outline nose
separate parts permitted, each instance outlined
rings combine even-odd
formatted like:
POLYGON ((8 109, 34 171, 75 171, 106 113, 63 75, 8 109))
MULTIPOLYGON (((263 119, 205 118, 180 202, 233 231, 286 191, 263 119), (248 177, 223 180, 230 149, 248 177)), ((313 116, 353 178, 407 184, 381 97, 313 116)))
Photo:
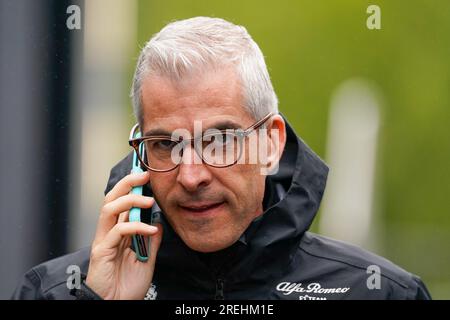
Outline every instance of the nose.
POLYGON ((212 180, 212 176, 211 172, 206 164, 204 164, 199 156, 195 151, 191 144, 184 147, 182 159, 178 169, 177 182, 181 184, 185 190, 189 192, 193 192, 210 184, 212 180))

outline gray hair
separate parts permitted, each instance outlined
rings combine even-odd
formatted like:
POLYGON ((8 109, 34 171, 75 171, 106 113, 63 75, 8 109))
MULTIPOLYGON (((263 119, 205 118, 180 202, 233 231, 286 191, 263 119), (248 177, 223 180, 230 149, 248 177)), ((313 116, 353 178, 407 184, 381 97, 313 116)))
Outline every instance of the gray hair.
POLYGON ((144 78, 149 75, 166 76, 173 80, 178 80, 196 71, 201 71, 208 67, 235 66, 243 87, 244 107, 255 120, 260 119, 269 112, 278 113, 278 101, 272 85, 262 52, 244 27, 236 25, 220 18, 200 17, 195 17, 189 19, 172 22, 166 26, 149 40, 142 50, 138 60, 133 80, 130 96, 132 100, 135 116, 141 125, 143 120, 141 87, 144 78))

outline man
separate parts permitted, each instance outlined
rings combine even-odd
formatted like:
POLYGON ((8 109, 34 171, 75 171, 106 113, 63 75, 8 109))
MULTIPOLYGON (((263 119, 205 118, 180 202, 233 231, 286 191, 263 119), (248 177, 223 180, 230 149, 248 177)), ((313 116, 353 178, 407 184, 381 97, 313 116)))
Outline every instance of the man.
POLYGON ((278 112, 278 104, 261 51, 244 28, 217 18, 199 17, 170 23, 153 37, 142 50, 133 81, 132 98, 142 138, 130 139, 144 172, 130 174, 133 154, 129 155, 112 169, 92 246, 35 267, 26 274, 12 297, 18 299, 257 299, 429 299, 430 295, 421 280, 384 259, 354 246, 313 234, 307 231, 319 207, 326 183, 328 168, 298 137, 278 112), (143 217, 157 201, 162 213, 159 221, 152 226, 141 222, 129 222, 129 210, 134 207, 143 209, 143 217), (131 247, 131 236, 138 235, 151 237, 150 258, 145 262, 140 261, 131 247), (79 288, 72 289, 67 283, 66 268, 71 265, 79 266, 85 276, 79 288), (144 186, 144 195, 130 193, 133 187, 144 186))

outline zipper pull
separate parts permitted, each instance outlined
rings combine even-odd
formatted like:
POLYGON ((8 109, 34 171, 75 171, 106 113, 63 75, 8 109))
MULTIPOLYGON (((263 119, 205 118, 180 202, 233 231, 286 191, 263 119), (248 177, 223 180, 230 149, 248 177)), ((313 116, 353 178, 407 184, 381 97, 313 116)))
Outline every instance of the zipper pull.
POLYGON ((223 293, 224 287, 224 280, 218 278, 216 282, 216 287, 215 300, 224 300, 224 291, 223 293))

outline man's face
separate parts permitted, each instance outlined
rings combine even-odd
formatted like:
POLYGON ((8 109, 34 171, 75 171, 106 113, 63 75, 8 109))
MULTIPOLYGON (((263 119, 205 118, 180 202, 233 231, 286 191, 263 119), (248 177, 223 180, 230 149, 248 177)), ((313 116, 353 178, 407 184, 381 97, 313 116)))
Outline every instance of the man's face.
MULTIPOLYGON (((260 174, 260 166, 256 164, 238 164, 225 168, 216 168, 203 164, 194 163, 195 152, 191 151, 191 160, 183 156, 183 162, 173 171, 163 173, 151 172, 150 182, 155 196, 174 230, 191 249, 202 252, 211 252, 223 249, 237 241, 253 219, 262 213, 262 205, 266 177, 260 174)), ((187 129, 194 137, 194 121, 201 121, 203 131, 213 127, 223 129, 223 124, 232 123, 243 129, 252 125, 257 119, 253 119, 243 108, 242 90, 233 69, 222 69, 191 77, 179 83, 175 83, 166 78, 158 77, 148 77, 143 84, 142 97, 144 118, 142 132, 164 131, 169 135, 177 129, 187 129)))

